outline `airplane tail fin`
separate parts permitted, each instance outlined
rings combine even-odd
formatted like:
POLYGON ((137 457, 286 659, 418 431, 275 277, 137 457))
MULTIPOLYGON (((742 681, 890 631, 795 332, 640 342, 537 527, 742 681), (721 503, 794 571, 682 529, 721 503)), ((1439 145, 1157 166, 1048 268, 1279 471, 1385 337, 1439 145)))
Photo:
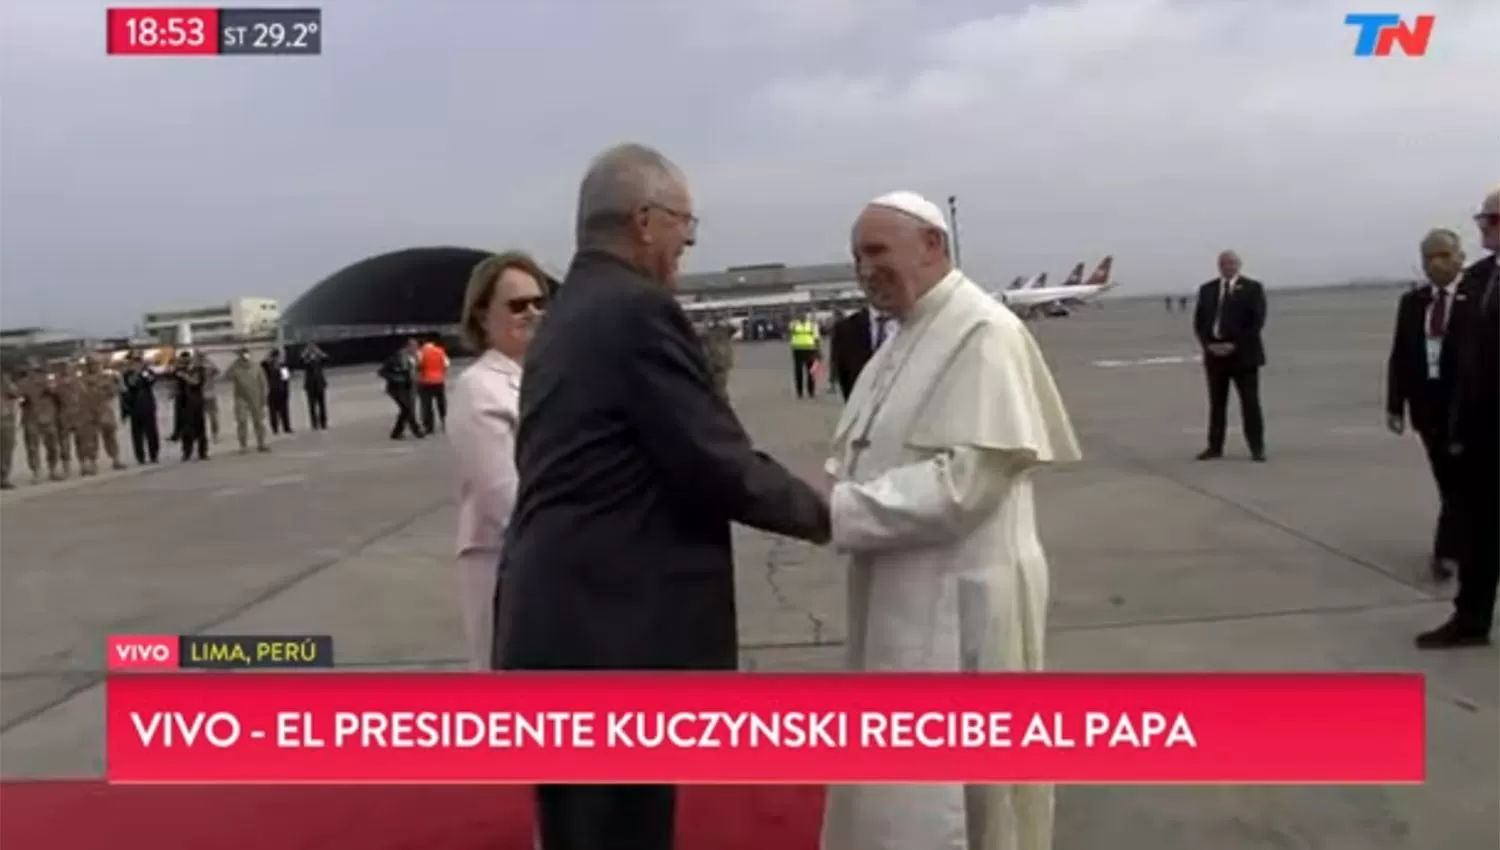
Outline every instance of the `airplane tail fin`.
POLYGON ((1026 288, 1033 289, 1045 288, 1048 276, 1045 271, 1034 278, 1026 288))
POLYGON ((1110 255, 1105 257, 1087 281, 1087 285, 1094 286, 1106 285, 1109 281, 1112 270, 1113 257, 1110 255))
POLYGON ((1016 290, 1022 288, 1025 282, 1024 276, 1017 276, 1006 289, 1009 290, 1016 290))
POLYGON ((1076 264, 1063 284, 1063 286, 1068 287, 1076 286, 1082 284, 1085 265, 1084 261, 1076 264))

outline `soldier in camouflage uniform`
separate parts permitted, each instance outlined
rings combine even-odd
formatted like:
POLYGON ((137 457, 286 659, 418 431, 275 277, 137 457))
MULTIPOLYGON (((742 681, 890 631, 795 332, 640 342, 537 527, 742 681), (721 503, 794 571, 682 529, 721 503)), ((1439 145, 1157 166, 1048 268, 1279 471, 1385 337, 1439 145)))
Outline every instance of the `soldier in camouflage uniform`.
POLYGON ((14 485, 11 481, 12 462, 14 453, 17 407, 21 396, 18 388, 9 374, 0 375, 0 489, 12 489, 14 485))
POLYGON ((194 356, 195 363, 203 368, 203 388, 205 417, 208 427, 209 437, 214 444, 218 444, 220 431, 218 399, 216 384, 216 379, 220 376, 220 371, 216 364, 200 350, 194 356))
POLYGON ((48 476, 52 481, 62 480, 58 470, 59 452, 57 437, 57 401, 54 391, 54 378, 34 359, 19 383, 22 400, 21 426, 28 465, 32 473, 32 484, 42 482, 42 465, 44 459, 48 476))
POLYGON ((265 452, 269 451, 266 439, 266 414, 269 390, 264 371, 259 365, 251 360, 248 349, 241 347, 235 360, 223 374, 232 386, 237 436, 241 453, 248 452, 248 433, 252 423, 258 451, 265 452))
POLYGON ((81 411, 81 375, 74 360, 70 359, 57 364, 53 368, 53 390, 57 413, 54 426, 58 448, 58 459, 62 479, 69 478, 77 442, 78 427, 81 411))
POLYGON ((80 474, 86 476, 97 475, 100 443, 115 470, 126 468, 120 459, 117 435, 117 413, 121 389, 120 380, 114 372, 104 369, 102 360, 95 354, 86 359, 84 374, 79 379, 79 406, 76 431, 80 474))
POLYGON ((716 390, 722 399, 728 400, 728 377, 733 365, 732 328, 715 321, 699 328, 699 332, 716 390))

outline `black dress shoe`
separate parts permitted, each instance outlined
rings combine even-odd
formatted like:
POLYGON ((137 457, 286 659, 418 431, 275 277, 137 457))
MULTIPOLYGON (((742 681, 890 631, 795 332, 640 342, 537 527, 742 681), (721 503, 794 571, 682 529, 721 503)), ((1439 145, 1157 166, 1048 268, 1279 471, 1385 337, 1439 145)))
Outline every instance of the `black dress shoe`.
POLYGON ((1488 646, 1491 641, 1488 633, 1467 628, 1452 619, 1439 627, 1419 635, 1414 641, 1418 649, 1429 650, 1488 646))
POLYGON ((1209 448, 1199 453, 1195 458, 1200 461, 1221 459, 1223 455, 1221 450, 1216 450, 1209 448))
POLYGON ((1252 461, 1259 463, 1264 463, 1267 459, 1264 450, 1255 450, 1257 451, 1252 451, 1251 456, 1252 461))

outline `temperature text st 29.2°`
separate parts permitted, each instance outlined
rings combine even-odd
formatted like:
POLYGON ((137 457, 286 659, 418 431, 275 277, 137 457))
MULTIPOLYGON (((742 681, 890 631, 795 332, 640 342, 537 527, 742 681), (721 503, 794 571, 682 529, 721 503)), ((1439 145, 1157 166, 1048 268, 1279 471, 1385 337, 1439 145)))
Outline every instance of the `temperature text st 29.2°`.
POLYGON ((225 48, 238 48, 254 50, 285 50, 300 51, 314 48, 319 27, 319 23, 310 21, 285 24, 278 22, 259 22, 247 25, 228 25, 223 27, 221 45, 225 48))

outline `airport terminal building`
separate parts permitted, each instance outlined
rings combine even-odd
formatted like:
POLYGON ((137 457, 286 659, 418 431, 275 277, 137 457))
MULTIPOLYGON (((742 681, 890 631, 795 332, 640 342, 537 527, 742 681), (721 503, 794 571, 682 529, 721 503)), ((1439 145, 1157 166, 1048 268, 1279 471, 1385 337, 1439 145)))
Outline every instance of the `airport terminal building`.
POLYGON ((278 302, 274 299, 249 296, 241 296, 217 305, 187 309, 160 310, 144 314, 139 327, 139 336, 166 344, 190 345, 194 343, 222 343, 273 335, 280 316, 278 302))

